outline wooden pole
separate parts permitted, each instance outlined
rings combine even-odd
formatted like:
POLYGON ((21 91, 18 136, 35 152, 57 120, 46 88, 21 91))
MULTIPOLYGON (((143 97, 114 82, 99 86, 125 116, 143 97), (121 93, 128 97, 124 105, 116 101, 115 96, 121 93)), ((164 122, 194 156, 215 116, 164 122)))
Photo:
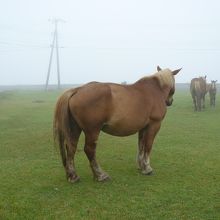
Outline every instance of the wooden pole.
POLYGON ((56 55, 57 61, 57 73, 58 85, 58 89, 60 89, 60 72, 59 57, 59 51, 58 47, 59 49, 58 42, 58 38, 57 23, 57 19, 55 22, 55 27, 56 39, 55 37, 56 41, 56 53, 57 57, 56 55))
POLYGON ((49 80, 51 69, 52 62, 53 56, 54 47, 56 46, 56 53, 57 69, 57 73, 58 85, 58 89, 60 89, 60 70, 59 57, 59 53, 58 36, 58 30, 57 25, 58 27, 58 22, 66 22, 61 19, 56 19, 56 18, 52 20, 49 21, 52 21, 55 25, 54 33, 53 38, 52 44, 51 47, 51 51, 50 56, 48 69, 47 74, 45 89, 46 91, 48 88, 49 80))
POLYGON ((52 61, 53 55, 54 46, 56 37, 56 34, 54 30, 54 32, 53 39, 51 47, 51 51, 50 56, 48 69, 46 82, 45 89, 46 91, 48 88, 48 86, 50 74, 52 61))

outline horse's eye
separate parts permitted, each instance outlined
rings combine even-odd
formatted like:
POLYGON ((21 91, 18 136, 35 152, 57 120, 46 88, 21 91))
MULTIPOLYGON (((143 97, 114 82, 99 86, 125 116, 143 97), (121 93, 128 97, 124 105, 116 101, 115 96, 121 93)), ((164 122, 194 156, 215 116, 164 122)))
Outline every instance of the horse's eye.
POLYGON ((175 91, 175 89, 173 87, 170 91, 169 95, 173 95, 175 91))

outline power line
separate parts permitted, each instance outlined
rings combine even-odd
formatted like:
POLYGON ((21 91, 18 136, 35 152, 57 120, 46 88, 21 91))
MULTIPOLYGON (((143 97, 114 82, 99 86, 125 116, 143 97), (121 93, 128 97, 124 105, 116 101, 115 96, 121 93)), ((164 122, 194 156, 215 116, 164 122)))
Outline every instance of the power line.
POLYGON ((25 47, 23 48, 29 47, 44 48, 49 48, 48 45, 47 47, 45 43, 45 45, 33 44, 31 42, 31 44, 24 42, 26 43, 20 42, 0 41, 0 46, 6 47, 10 48, 11 46, 16 47, 25 47))
MULTIPOLYGON (((196 48, 190 47, 186 48, 180 47, 169 47, 165 48, 161 47, 104 47, 84 46, 78 46, 70 45, 68 46, 58 46, 58 48, 67 49, 84 49, 91 50, 95 49, 100 50, 160 50, 160 51, 164 50, 168 50, 173 51, 171 50, 178 51, 213 51, 215 52, 220 51, 220 48, 196 48)), ((0 42, 0 49, 24 49, 28 48, 33 49, 47 49, 52 47, 45 44, 41 44, 43 45, 33 43, 21 42, 1 41, 0 42)))

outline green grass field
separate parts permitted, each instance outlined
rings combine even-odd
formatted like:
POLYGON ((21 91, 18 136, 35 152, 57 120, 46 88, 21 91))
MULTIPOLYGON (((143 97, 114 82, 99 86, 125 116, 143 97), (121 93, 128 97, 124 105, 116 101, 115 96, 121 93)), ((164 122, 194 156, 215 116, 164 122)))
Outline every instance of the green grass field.
POLYGON ((82 181, 72 185, 66 181, 64 171, 58 151, 53 145, 52 128, 53 109, 57 98, 60 92, 51 91, 47 92, 39 91, 9 91, 0 93, 0 220, 22 219, 102 219, 164 219, 177 220, 184 219, 189 220, 193 219, 216 220, 220 219, 220 101, 217 96, 217 105, 215 109, 211 109, 208 105, 205 111, 197 113, 193 112, 192 101, 188 91, 176 91, 174 104, 170 107, 154 144, 151 160, 151 164, 155 172, 154 176, 145 176, 140 174, 136 167, 137 135, 122 138, 114 137, 101 133, 97 150, 99 162, 105 171, 111 176, 112 180, 105 183, 98 183, 93 180, 88 161, 83 151, 83 137, 81 138, 76 156, 76 169, 82 181))

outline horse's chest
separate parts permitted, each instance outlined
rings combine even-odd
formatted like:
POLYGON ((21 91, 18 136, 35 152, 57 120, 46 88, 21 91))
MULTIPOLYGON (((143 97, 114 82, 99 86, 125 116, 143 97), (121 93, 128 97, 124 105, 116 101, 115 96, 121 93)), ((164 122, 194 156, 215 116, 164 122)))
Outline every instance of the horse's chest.
POLYGON ((161 105, 163 104, 159 105, 158 105, 153 108, 152 107, 152 111, 149 117, 150 117, 151 121, 152 120, 158 121, 163 120, 164 116, 165 118, 166 112, 166 108, 165 104, 161 105))

